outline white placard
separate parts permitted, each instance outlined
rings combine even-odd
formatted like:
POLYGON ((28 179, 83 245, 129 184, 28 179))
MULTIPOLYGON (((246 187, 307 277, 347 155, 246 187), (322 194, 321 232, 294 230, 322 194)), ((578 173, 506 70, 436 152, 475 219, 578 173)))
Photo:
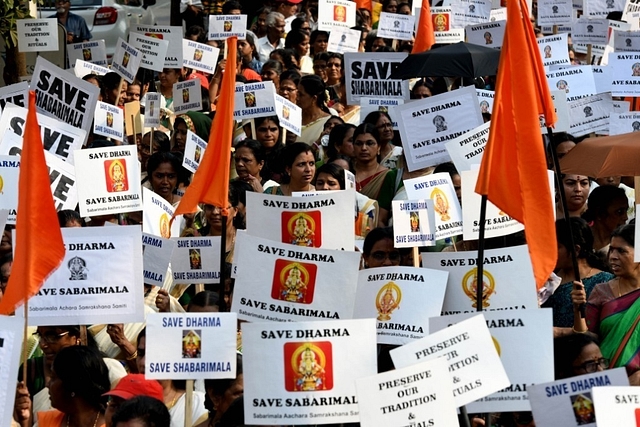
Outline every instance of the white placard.
MULTIPOLYGON (((181 45, 183 36, 183 31, 182 26, 170 26, 148 25, 132 24, 131 32, 141 33, 146 36, 153 37, 163 40, 167 40, 172 47, 176 47, 181 45)), ((164 67, 169 68, 181 68, 183 63, 182 52, 180 49, 174 48, 169 50, 168 50, 165 58, 164 67)))
POLYGON ((482 314, 480 314, 432 334, 420 340, 415 341, 390 351, 395 368, 403 368, 420 362, 434 359, 440 357, 445 357, 449 365, 449 372, 453 386, 453 393, 457 406, 462 406, 509 386, 510 383, 482 314))
POLYGON ((30 52, 58 51, 58 20, 55 18, 37 19, 20 19, 16 20, 16 26, 18 42, 18 50, 23 53, 30 52))
MULTIPOLYGON (((61 228, 66 251, 65 257, 60 267, 49 276, 38 293, 29 300, 28 325, 35 326, 75 325, 113 323, 114 319, 124 323, 144 322, 144 316, 141 231, 139 226, 116 226, 108 227, 61 228)), ((15 313, 21 317, 24 310, 19 308, 15 313)))
POLYGON ((444 143, 460 136, 484 123, 474 87, 466 87, 402 105, 395 108, 398 117, 401 136, 408 170, 412 171, 450 161, 444 143))
POLYGON ((164 238, 177 237, 180 235, 180 230, 181 222, 178 217, 171 225, 170 221, 174 213, 174 207, 166 200, 146 187, 142 187, 143 201, 143 232, 164 238))
MULTIPOLYGON (((550 92, 556 114, 557 120, 553 128, 552 127, 553 133, 568 132, 570 127, 569 109, 566 97, 566 92, 562 91, 552 90, 550 92)), ((547 130, 543 113, 539 118, 541 133, 545 135, 547 134, 547 130)))
POLYGON ((207 146, 207 142, 203 140, 194 133, 189 130, 188 129, 184 152, 184 156, 182 166, 194 174, 198 168, 202 159, 207 146))
MULTIPOLYGON (((482 309, 490 311, 510 308, 517 309, 537 308, 538 304, 535 281, 527 245, 507 248, 487 250, 485 252, 482 309)), ((477 251, 451 253, 422 253, 423 268, 444 269, 449 272, 449 279, 443 307, 443 315, 453 314, 475 312, 477 307, 476 303, 477 273, 476 263, 477 259, 477 251)))
POLYGON ((605 416, 599 417, 597 424, 600 427, 638 426, 640 423, 640 390, 636 387, 594 387, 592 390, 592 396, 595 408, 598 414, 605 414, 605 416))
POLYGON ((636 96, 640 95, 640 52, 611 52, 609 56, 609 62, 608 66, 612 68, 612 83, 611 96, 636 96))
POLYGON ((570 65, 570 61, 567 46, 567 33, 563 33, 536 39, 544 67, 560 65, 570 65))
POLYGON ((450 44, 464 41, 465 37, 465 33, 464 28, 454 28, 452 25, 452 18, 453 14, 450 5, 445 7, 432 7, 431 9, 433 24, 435 42, 439 44, 450 44))
MULTIPOLYGON (((204 72, 204 73, 213 74, 215 73, 220 50, 219 48, 205 44, 200 43, 186 39, 183 39, 183 66, 204 72)), ((213 18, 214 16, 209 17, 213 18)))
POLYGON ((378 36, 380 37, 401 40, 413 40, 415 21, 415 16, 393 13, 381 12, 378 24, 378 36))
POLYGON ((447 271, 410 267, 379 267, 381 268, 363 270, 359 271, 354 318, 376 318, 378 343, 383 344, 402 345, 424 337, 429 334, 429 318, 439 316, 442 308, 448 276, 447 271))
POLYGON ((409 421, 409 425, 420 426, 449 427, 457 425, 456 406, 453 398, 452 387, 447 371, 448 365, 444 359, 439 358, 403 368, 356 380, 360 411, 360 423, 363 427, 392 426, 403 426, 409 421))
POLYGON ((365 118, 370 113, 376 111, 386 112, 390 116, 394 130, 398 130, 398 125, 397 114, 394 108, 405 103, 403 99, 390 99, 370 97, 360 97, 360 117, 365 118))
POLYGON ((93 130, 94 134, 100 135, 120 141, 124 141, 124 113, 122 109, 116 106, 104 102, 98 101, 94 116, 94 126, 93 130))
POLYGON ((247 20, 247 15, 241 15, 209 15, 209 25, 208 40, 225 40, 236 35, 240 41, 246 38, 247 20))
POLYGON ((569 133, 575 137, 579 137, 590 133, 607 129, 609 125, 609 118, 612 108, 612 101, 610 93, 600 93, 600 94, 587 97, 568 103, 571 124, 569 133))
POLYGON ((96 40, 87 42, 71 44, 67 45, 69 63, 71 67, 75 66, 77 60, 95 64, 99 66, 108 67, 105 42, 104 40, 96 40))
POLYGON ((626 22, 628 22, 631 15, 635 13, 640 12, 640 2, 637 0, 626 0, 625 3, 623 11, 622 18, 621 19, 626 22))
POLYGON ((640 113, 631 112, 627 111, 626 113, 611 113, 610 117, 609 128, 609 136, 617 135, 634 132, 640 132, 640 113))
MULTIPOLYGON (((112 65, 111 69, 117 73, 128 82, 132 83, 135 78, 143 58, 143 53, 138 49, 137 49, 120 38, 119 37, 115 52, 113 56, 112 65)), ((132 36, 135 33, 131 33, 132 36)))
POLYGON ((175 239, 176 243, 171 260, 173 279, 175 283, 195 283, 216 284, 220 283, 220 255, 221 237, 202 236, 200 237, 187 237, 175 239))
POLYGON ((359 105, 361 97, 396 98, 410 100, 408 80, 394 79, 389 78, 393 70, 397 68, 407 56, 407 53, 346 53, 344 57, 347 98, 347 105, 359 105))
POLYGON ((609 92, 611 91, 612 75, 612 71, 611 67, 605 66, 592 66, 594 79, 597 93, 609 92))
POLYGON ((18 202, 19 173, 20 169, 20 157, 13 155, 0 155, 0 205, 4 209, 8 209, 9 213, 7 221, 8 224, 15 224, 17 212, 18 202))
POLYGON ((551 25, 556 25, 569 24, 572 22, 573 10, 572 0, 539 0, 538 5, 538 26, 551 25))
POLYGON ((584 43, 599 44, 603 45, 607 43, 609 35, 609 23, 607 19, 590 19, 580 18, 572 23, 572 30, 571 35, 573 43, 584 43))
POLYGON ((490 126, 490 122, 486 122, 478 127, 469 131, 454 139, 445 143, 445 146, 450 157, 459 172, 471 170, 473 165, 480 165, 485 147, 489 137, 490 126))
POLYGON ((487 113, 491 114, 492 112, 495 93, 496 92, 488 90, 480 89, 476 89, 476 93, 480 107, 481 113, 487 113))
POLYGON ((279 121, 280 126, 289 131, 299 136, 301 135, 302 119, 302 112, 299 106, 285 98, 277 94, 274 94, 275 108, 279 121))
POLYGON ((453 19, 452 23, 454 28, 463 28, 469 25, 479 24, 487 22, 490 20, 490 15, 492 4, 492 0, 458 0, 450 4, 452 9, 453 19))
POLYGON ((234 262, 242 267, 236 272, 236 283, 231 311, 238 313, 239 319, 250 321, 275 321, 279 322, 328 319, 344 319, 352 317, 356 291, 358 270, 360 259, 360 253, 299 247, 251 236, 246 233, 237 233, 234 262))
POLYGON ((506 26, 506 20, 490 22, 488 22, 476 25, 471 25, 466 27, 466 31, 468 42, 474 44, 496 49, 500 49, 502 45, 506 26))
POLYGON ((392 200, 394 240, 394 247, 399 248, 406 247, 435 246, 435 214, 433 200, 429 199, 424 199, 420 200, 392 200))
POLYGON ((145 96, 145 104, 144 127, 148 127, 152 128, 160 126, 161 93, 151 92, 147 92, 145 96))
POLYGON ((138 33, 129 33, 129 41, 130 45, 139 50, 143 54, 140 66, 144 68, 156 71, 162 71, 164 67, 164 59, 168 50, 169 44, 168 40, 162 40, 155 37, 146 36, 138 33))
POLYGON ((235 89, 234 108, 234 118, 237 120, 245 120, 243 119, 271 116, 275 115, 275 103, 274 96, 276 92, 274 84, 270 81, 245 84, 238 84, 235 89))
POLYGON ((166 379, 183 380, 236 378, 237 317, 235 313, 151 313, 147 316, 145 372, 145 378, 161 380, 166 379))
POLYGON ((174 83, 173 88, 173 109, 176 114, 182 114, 188 111, 197 111, 202 110, 202 97, 201 82, 198 78, 186 81, 174 83))
POLYGON ((629 52, 636 52, 640 51, 640 32, 636 31, 613 31, 612 37, 613 39, 613 46, 615 51, 622 52, 626 51, 629 52))
POLYGON ((551 90, 565 90, 568 102, 573 101, 588 96, 595 95, 597 92, 591 66, 586 65, 584 66, 575 66, 560 70, 551 71, 546 74, 549 86, 551 90))
MULTIPOLYGON (((528 310, 510 310, 483 312, 494 344, 511 383, 509 387, 467 405, 467 409, 473 413, 488 412, 527 411, 531 410, 526 389, 530 385, 554 380, 553 331, 551 309, 539 309, 535 308, 528 310), (527 364, 527 369, 523 369, 523 363, 527 364)), ((431 334, 475 315, 474 313, 430 318, 429 329, 431 334)))
POLYGON ((27 108, 28 102, 28 95, 29 87, 28 82, 24 81, 22 82, 13 84, 0 88, 0 112, 4 109, 8 102, 9 103, 20 107, 27 108))
POLYGON ((169 239, 164 239, 150 234, 142 233, 143 261, 143 267, 144 283, 150 285, 158 286, 162 287, 176 242, 169 239))
POLYGON ((57 118, 62 122, 90 133, 93 114, 100 92, 99 87, 75 77, 67 71, 56 66, 38 55, 32 78, 30 88, 36 92, 37 99, 36 103, 37 111, 51 117, 57 118))
POLYGON ((462 230, 462 214, 461 207, 451 180, 449 173, 444 172, 411 179, 404 181, 406 191, 409 199, 428 199, 433 201, 435 214, 436 235, 436 239, 441 239, 461 234, 462 230))
POLYGON ((23 330, 23 320, 17 317, 3 316, 0 316, 0 365, 2 368, 0 371, 0 380, 3 384, 7 385, 0 390, 0 424, 7 426, 11 426, 14 412, 14 403, 16 394, 14 387, 7 386, 11 384, 15 384, 20 364, 20 359, 23 330))
POLYGON ((584 2, 584 15, 589 18, 599 18, 603 19, 607 17, 609 13, 617 11, 622 11, 624 8, 625 0, 601 0, 597 1, 589 0, 584 2))
MULTIPOLYGON (((626 113, 630 111, 630 102, 628 101, 612 101, 612 106, 613 110, 612 111, 616 113, 626 113)), ((611 121, 611 116, 610 119, 611 121)))
POLYGON ((327 51, 332 52, 341 53, 343 54, 349 52, 358 52, 361 38, 361 31, 347 28, 338 27, 331 30, 329 34, 328 45, 327 51))
POLYGON ((242 323, 244 386, 244 406, 246 423, 252 425, 291 424, 296 425, 359 422, 358 400, 356 394, 355 379, 376 375, 375 325, 373 319, 284 323, 242 323))
POLYGON ((320 0, 318 6, 318 30, 323 31, 331 31, 336 28, 353 28, 356 24, 356 5, 354 2, 346 0, 320 0))
POLYGON ((73 71, 78 78, 82 78, 87 75, 91 74, 98 75, 104 75, 111 71, 110 69, 105 67, 77 59, 73 68, 73 71))

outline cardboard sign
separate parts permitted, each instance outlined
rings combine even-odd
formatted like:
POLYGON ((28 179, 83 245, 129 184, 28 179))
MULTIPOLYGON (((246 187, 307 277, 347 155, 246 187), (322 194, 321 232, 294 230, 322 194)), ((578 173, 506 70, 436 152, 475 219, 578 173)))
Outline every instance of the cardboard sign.
MULTIPOLYGON (((32 326, 44 326, 111 323, 116 319, 125 323, 144 322, 141 230, 139 226, 114 226, 108 227, 65 228, 61 229, 66 251, 65 257, 60 267, 49 276, 38 293, 29 300, 29 310, 28 323, 32 326)), ((16 314, 20 316, 23 310, 17 309, 16 314)))
POLYGON ((16 20, 16 26, 18 42, 18 50, 23 53, 30 52, 58 51, 58 23, 56 18, 34 19, 28 19, 20 19, 16 20))
POLYGON ((0 209, 0 228, 4 229, 5 225, 7 224, 7 220, 9 215, 9 209, 0 209))
MULTIPOLYGON (((4 385, 14 384, 18 375, 18 371, 20 364, 21 347, 23 332, 23 320, 17 317, 0 316, 0 364, 3 368, 0 372, 0 380, 4 385)), ((13 387, 6 386, 0 389, 0 424, 7 426, 11 426, 14 412, 14 405, 16 393, 13 387)))
POLYGON ((611 75, 612 71, 610 67, 606 66, 592 66, 594 79, 595 84, 597 93, 610 92, 611 90, 612 77, 611 75))
MULTIPOLYGON (((511 383, 509 387, 471 403, 466 408, 474 413, 482 412, 531 411, 526 388, 531 385, 554 380, 553 330, 552 325, 552 309, 539 309, 535 308, 528 310, 515 310, 493 311, 483 313, 494 344, 511 383), (528 367, 523 370, 523 362, 528 367)), ((450 325, 472 317, 472 313, 430 318, 429 328, 430 334, 446 328, 450 325)))
POLYGON ((174 283, 195 283, 216 284, 220 283, 220 255, 221 237, 202 236, 200 237, 188 237, 175 239, 176 245, 172 255, 171 261, 174 283))
POLYGON ((175 114, 182 114, 188 111, 198 111, 202 110, 202 97, 201 82, 198 78, 181 82, 178 82, 173 85, 173 107, 175 114))
POLYGON ((76 76, 77 77, 82 79, 85 76, 91 74, 100 75, 104 75, 111 71, 109 70, 111 69, 95 64, 76 59, 75 62, 75 66, 72 68, 76 76))
POLYGON ((463 28, 469 25, 485 23, 489 21, 492 4, 491 0, 458 0, 450 4, 452 9, 453 19, 453 28, 463 28))
POLYGON ((278 117, 280 126, 289 131, 299 136, 301 135, 302 119, 302 112, 299 106, 285 98, 275 93, 274 97, 276 113, 278 117))
POLYGON ((471 25, 466 27, 466 32, 469 43, 475 44, 496 49, 500 49, 502 45, 506 26, 506 20, 490 22, 488 22, 476 25, 471 25))
POLYGON ((116 72, 129 83, 132 83, 135 78, 143 58, 143 52, 119 38, 116 46, 116 50, 113 56, 112 65, 112 71, 116 72))
POLYGON ((247 19, 247 15, 209 15, 209 31, 208 40, 225 40, 231 37, 236 36, 239 40, 246 39, 247 19))
POLYGON ((408 425, 443 427, 455 426, 458 422, 455 403, 452 392, 452 386, 447 373, 448 365, 444 359, 440 358, 403 368, 356 380, 360 411, 360 423, 363 427, 390 426, 403 426, 410 420, 408 425))
POLYGON ((386 99, 367 97, 360 97, 360 117, 365 118, 370 113, 376 111, 386 112, 391 118, 394 130, 399 129, 397 115, 395 107, 405 104, 403 99, 386 99))
POLYGON ((451 6, 445 7, 432 7, 431 9, 435 42, 441 44, 450 44, 464 41, 465 37, 465 33, 464 28, 454 28, 452 24, 453 15, 451 6))
POLYGON ((327 50, 330 52, 342 53, 343 54, 349 52, 358 52, 361 38, 361 31, 347 28, 335 28, 329 33, 328 46, 327 50))
POLYGON ((609 62, 608 66, 612 69, 612 85, 611 96, 635 96, 640 95, 640 52, 612 52, 609 56, 609 62))
MULTIPOLYGON (((216 70, 220 49, 212 46, 185 39, 183 39, 183 66, 210 74, 214 74, 216 70)), ((214 16, 209 17, 214 19, 214 16)))
POLYGON ((32 78, 30 88, 36 92, 37 99, 36 103, 37 111, 51 117, 57 118, 61 122, 66 123, 76 128, 82 129, 87 133, 91 131, 91 125, 96 104, 101 90, 96 86, 73 76, 68 72, 56 66, 50 62, 38 56, 32 78))
POLYGON ((277 321, 282 322, 293 321, 352 318, 360 256, 357 252, 352 252, 298 247, 239 233, 236 238, 235 263, 241 266, 236 273, 236 283, 231 311, 238 312, 238 319, 250 321, 277 321))
POLYGON ((603 427, 637 426, 640 422, 640 391, 635 387, 594 387, 591 391, 595 409, 598 414, 606 414, 598 418, 597 426, 603 427))
POLYGON ((609 127, 609 118, 612 108, 612 101, 610 93, 603 93, 587 97, 568 103, 571 123, 569 133, 575 137, 579 137, 593 132, 605 130, 609 127))
MULTIPOLYGON (((487 250, 485 256, 483 275, 483 283, 482 304, 483 310, 517 309, 538 308, 537 292, 527 245, 507 248, 487 250)), ((449 279, 443 307, 443 315, 474 312, 478 309, 476 303, 477 275, 477 251, 451 253, 422 253, 423 268, 444 269, 449 272, 449 279)))
POLYGON ((256 193, 247 193, 247 234, 275 241, 298 246, 352 251, 354 246, 354 227, 353 223, 355 191, 341 191, 309 197, 288 197, 256 193))
MULTIPOLYGON (((628 101, 612 101, 613 112, 618 113, 625 113, 630 111, 630 102, 628 101)), ((610 118, 610 123, 611 121, 611 116, 610 118)))
POLYGON ((572 22, 573 12, 572 0, 539 0, 538 5, 538 26, 549 25, 556 25, 569 24, 572 22))
POLYGON ((282 323, 242 323, 244 386, 244 408, 246 424, 255 425, 285 424, 293 425, 359 422, 359 414, 355 379, 376 375, 375 325, 373 319, 282 323))
POLYGON ((567 33, 563 33, 537 39, 538 46, 544 67, 559 65, 569 65, 571 64, 568 53, 567 44, 567 33))
MULTIPOLYGON (((570 124, 569 109, 566 97, 566 92, 562 91, 558 91, 550 90, 551 98, 552 98, 557 119, 556 123, 552 129, 553 133, 569 132, 570 124)), ((539 118, 541 134, 546 135, 547 131, 544 115, 540 115, 539 118)), ((595 78, 595 71, 594 76, 595 78)))
POLYGON ((632 112, 627 111, 626 113, 611 113, 611 116, 609 118, 609 135, 620 135, 624 133, 640 132, 640 114, 632 112))
MULTIPOLYGON (((183 31, 182 26, 168 26, 132 24, 131 32, 141 33, 146 36, 168 41, 170 46, 174 47, 181 46, 183 35, 183 31)), ((169 68, 181 68, 183 63, 182 52, 180 49, 174 48, 167 51, 164 63, 164 67, 169 68)))
POLYGON ((454 139, 445 143, 445 147, 451 159, 459 172, 471 170, 473 165, 480 165, 485 147, 489 137, 490 126, 490 122, 486 122, 477 128, 473 129, 454 139))
POLYGON ((407 247, 430 246, 435 245, 435 211, 432 199, 420 200, 393 200, 392 205, 393 213, 394 247, 398 248, 407 247))
POLYGON ((96 40, 87 42, 71 44, 67 45, 67 50, 69 63, 72 68, 76 65, 76 61, 80 60, 88 63, 92 63, 101 66, 106 67, 108 66, 105 42, 104 40, 96 40))
POLYGON ((219 379, 236 377, 237 318, 235 313, 150 313, 147 317, 146 348, 148 355, 145 359, 145 378, 158 380, 167 379, 219 379))
POLYGON ((347 98, 347 105, 359 105, 361 97, 394 98, 409 100, 409 90, 408 81, 389 78, 393 70, 407 57, 407 53, 346 53, 344 57, 347 98))
POLYGON ((434 333, 426 337, 390 351, 395 368, 402 368, 440 357, 446 357, 449 367, 448 371, 453 385, 453 395, 457 406, 462 406, 509 386, 510 383, 486 324, 485 317, 481 314, 434 333))
POLYGON ((188 129, 184 152, 184 156, 182 166, 193 173, 197 170, 202 159, 207 146, 207 142, 203 140, 195 134, 188 129))
POLYGON ((5 109, 7 103, 9 103, 26 109, 28 102, 28 95, 29 87, 27 81, 22 82, 13 84, 0 88, 0 111, 5 109))
POLYGON ((612 37, 613 39, 613 46, 615 51, 626 52, 636 52, 640 51, 640 33, 637 31, 613 31, 612 37))
POLYGON ((347 0, 320 0, 318 6, 318 30, 329 32, 336 28, 353 28, 356 24, 356 4, 347 0))
POLYGON ((481 113, 492 113, 493 104, 495 95, 494 91, 480 89, 476 89, 476 93, 479 103, 481 113))
POLYGON ((8 224, 15 224, 18 204, 18 189, 19 177, 20 159, 18 156, 0 155, 0 205, 4 209, 8 209, 9 213, 7 221, 8 224))
MULTIPOLYGON (((579 426, 596 427, 596 421, 596 415, 594 409, 592 391, 595 387, 616 386, 628 386, 629 382, 624 368, 618 368, 574 377, 562 380, 530 386, 528 390, 533 415, 536 425, 560 425, 568 427, 579 426)), ((603 412, 604 418, 608 417, 611 413, 603 412)), ((617 424, 617 426, 628 425, 630 424, 617 424)), ((597 425, 601 426, 600 421, 597 425)))
POLYGON ((470 86, 409 103, 396 107, 396 112, 399 118, 400 130, 408 170, 412 171, 450 161, 444 143, 460 136, 466 132, 479 126, 484 122, 481 114, 474 87, 470 86))
POLYGON ((145 96, 145 104, 144 127, 154 128, 160 125, 161 93, 152 92, 148 92, 145 96))
POLYGON ((143 263, 143 267, 144 283, 150 285, 158 286, 162 287, 164 283, 167 271, 176 242, 172 240, 160 238, 149 234, 142 233, 143 263))
POLYGON ((140 66, 144 68, 156 71, 162 71, 164 67, 164 60, 170 43, 166 40, 162 40, 155 37, 151 37, 136 33, 129 33, 129 41, 130 45, 142 52, 143 56, 141 61, 140 66))
POLYGON ((603 19, 607 17, 609 13, 616 11, 623 11, 625 4, 625 0, 602 0, 600 1, 584 1, 584 13, 586 17, 591 18, 599 18, 603 19))
POLYGON ((115 139, 119 141, 124 141, 124 117, 123 110, 116 106, 104 102, 98 101, 96 109, 94 113, 94 126, 93 130, 95 134, 101 135, 106 137, 115 139))
POLYGON ((442 308, 448 276, 447 271, 408 267, 381 267, 376 269, 360 270, 358 277, 358 285, 353 318, 375 318, 377 327, 377 343, 382 344, 402 345, 424 337, 429 334, 429 318, 439 316, 442 308))
POLYGON ((146 187, 142 187, 143 201, 143 232, 164 238, 177 237, 180 235, 181 220, 177 217, 173 224, 169 224, 175 209, 169 202, 146 187))
POLYGON ((573 43, 577 43, 606 44, 609 36, 609 23, 607 19, 590 19, 580 18, 573 22, 571 35, 573 43))
POLYGON ((551 71, 546 74, 549 86, 551 90, 558 90, 566 92, 568 102, 573 101, 588 96, 597 94, 593 75, 593 71, 591 67, 587 65, 585 66, 575 66, 560 70, 551 71))
POLYGON ((401 40, 413 40, 415 22, 415 17, 410 15, 382 12, 378 23, 378 33, 379 37, 401 40))
POLYGON ((275 103, 274 98, 275 92, 275 87, 271 81, 237 85, 235 89, 234 108, 234 118, 237 120, 242 120, 250 118, 256 118, 260 117, 273 116, 275 112, 275 103))

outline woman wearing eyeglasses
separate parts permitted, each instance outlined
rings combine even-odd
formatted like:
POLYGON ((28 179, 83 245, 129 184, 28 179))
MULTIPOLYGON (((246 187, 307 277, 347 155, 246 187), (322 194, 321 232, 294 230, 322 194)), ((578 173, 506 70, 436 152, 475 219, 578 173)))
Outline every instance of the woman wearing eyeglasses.
POLYGON ((621 188, 609 185, 604 185, 596 188, 589 194, 587 205, 587 209, 581 217, 591 224, 591 228, 594 238, 594 248, 604 256, 608 251, 611 233, 618 227, 623 225, 628 221, 627 211, 629 206, 627 197, 625 191, 621 188))
POLYGON ((236 234, 237 229, 244 229, 244 219, 238 210, 239 200, 239 194, 237 189, 233 186, 229 186, 228 199, 229 203, 227 207, 228 213, 225 230, 222 229, 222 208, 207 204, 204 205, 204 213, 206 224, 199 231, 200 235, 205 236, 221 236, 223 232, 226 234, 226 246, 225 250, 227 263, 231 263, 233 259, 233 252, 236 234))
POLYGON ((392 169, 397 167, 399 158, 401 157, 403 152, 402 147, 393 145, 394 133, 393 122, 387 112, 383 111, 375 111, 368 114, 362 123, 369 123, 376 127, 379 133, 379 139, 381 159, 380 164, 385 167, 392 169))

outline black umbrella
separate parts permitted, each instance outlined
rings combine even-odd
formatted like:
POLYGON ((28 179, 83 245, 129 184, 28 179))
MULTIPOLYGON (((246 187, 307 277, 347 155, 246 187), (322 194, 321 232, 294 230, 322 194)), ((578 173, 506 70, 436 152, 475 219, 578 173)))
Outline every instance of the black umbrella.
POLYGON ((408 79, 418 77, 461 77, 472 78, 496 75, 501 51, 498 50, 464 42, 454 44, 436 48, 421 53, 409 55, 390 76, 391 79, 408 79))

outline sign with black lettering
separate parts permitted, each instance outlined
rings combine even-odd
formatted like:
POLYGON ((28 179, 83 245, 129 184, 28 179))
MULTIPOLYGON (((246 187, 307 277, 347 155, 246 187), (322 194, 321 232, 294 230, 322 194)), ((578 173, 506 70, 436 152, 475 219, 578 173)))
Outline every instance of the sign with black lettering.
POLYGON ((0 205, 4 208, 9 210, 9 214, 7 220, 7 224, 15 224, 17 211, 18 199, 18 190, 20 159, 17 155, 0 155, 0 205))
MULTIPOLYGON (((546 74, 548 83, 551 90, 565 91, 568 102, 573 101, 588 96, 595 95, 597 92, 591 66, 587 65, 583 66, 574 66, 559 70, 551 71, 546 74)), ((564 50, 567 49, 565 44, 564 50)))
MULTIPOLYGON (((452 6, 448 6, 444 7, 432 7, 431 9, 434 32, 435 43, 449 44, 464 41, 465 37, 465 32, 464 28, 455 28, 452 24, 453 19, 452 6)), ((420 11, 420 8, 415 9, 420 11)))
POLYGON ((181 82, 178 82, 173 85, 173 107, 175 114, 182 114, 188 111, 198 111, 202 109, 202 97, 201 82, 198 78, 181 82))
POLYGON ((172 254, 171 263, 174 283, 196 283, 215 284, 220 283, 220 253, 221 237, 203 236, 199 237, 187 237, 174 239, 176 245, 172 254))
POLYGON ((394 79, 389 79, 390 75, 403 61, 407 57, 407 53, 348 53, 344 54, 347 105, 360 105, 360 97, 395 98, 409 100, 409 91, 408 80, 394 79))
POLYGON ((124 117, 123 110, 116 106, 104 102, 98 101, 94 116, 94 134, 100 135, 120 141, 124 141, 124 117))
POLYGON ((568 53, 567 44, 567 33, 563 33, 545 37, 539 38, 538 37, 537 42, 544 67, 562 65, 567 66, 571 64, 568 53))
POLYGON ((634 132, 640 132, 640 113, 630 112, 628 111, 624 113, 617 113, 613 112, 610 114, 609 131, 609 135, 617 135, 634 132))
POLYGON ((538 18, 537 22, 539 26, 550 25, 554 25, 571 24, 573 17, 573 9, 572 0, 540 0, 538 3, 538 18))
POLYGON ((117 73, 125 80, 131 84, 135 78, 143 58, 143 52, 129 44, 120 38, 118 38, 118 42, 116 46, 116 50, 113 56, 112 65, 112 71, 117 73))
POLYGON ((327 50, 330 52, 342 53, 343 54, 349 52, 358 52, 361 38, 361 31, 342 27, 340 28, 335 28, 329 33, 328 46, 327 50))
POLYGON ((108 66, 105 43, 104 39, 67 45, 69 63, 72 68, 76 66, 76 61, 79 60, 101 66, 106 67, 108 66))
POLYGON ((144 284, 158 286, 162 287, 166 279, 167 271, 176 242, 169 239, 165 239, 142 232, 143 258, 143 264, 144 284))
POLYGON ((209 27, 208 40, 225 40, 235 35, 240 40, 245 39, 247 26, 247 15, 209 15, 209 27))
POLYGON ((450 157, 459 172, 470 170, 473 165, 480 165, 485 147, 488 140, 490 128, 490 122, 486 122, 478 127, 473 129, 454 139, 445 143, 445 146, 450 157))
POLYGON ((235 86, 234 111, 234 118, 237 120, 243 120, 249 118, 255 118, 275 115, 275 103, 274 96, 276 92, 274 84, 270 81, 245 84, 239 84, 235 86))
MULTIPOLYGON (((133 24, 131 30, 131 32, 139 33, 149 37, 153 37, 160 40, 164 40, 168 41, 170 46, 175 47, 181 46, 183 35, 183 31, 182 26, 167 26, 151 25, 133 24)), ((182 49, 174 48, 167 51, 164 62, 164 67, 169 68, 181 68, 183 63, 182 49)))
POLYGON ((187 39, 183 39, 183 66, 204 72, 210 74, 215 74, 220 49, 211 45, 200 43, 187 39))
POLYGON ((496 49, 501 49, 503 41, 506 24, 506 20, 499 21, 487 22, 480 24, 467 26, 466 29, 467 38, 469 43, 496 49))
POLYGON ((480 89, 476 89, 476 93, 478 98, 480 108, 482 113, 487 113, 491 114, 492 112, 493 104, 495 95, 495 91, 480 89))
POLYGON ((18 40, 18 50, 23 53, 30 52, 37 52, 54 51, 58 50, 58 23, 56 18, 34 19, 17 19, 16 25, 18 40))
POLYGON ((611 52, 609 55, 609 61, 608 65, 612 70, 612 83, 611 96, 636 96, 640 95, 640 52, 611 52))
POLYGON ((319 0, 318 13, 318 30, 331 32, 333 29, 340 28, 353 28, 356 24, 356 4, 347 0, 319 0))
POLYGON ((479 24, 489 22, 492 4, 492 0, 461 0, 450 3, 453 17, 452 22, 454 27, 463 28, 469 25, 479 24))
MULTIPOLYGON (((11 384, 17 377, 20 364, 20 358, 23 329, 23 320, 17 317, 4 316, 0 316, 0 367, 0 381, 4 381, 3 384, 11 384)), ((11 426, 14 410, 14 403, 16 394, 13 387, 2 387, 0 390, 0 425, 11 426)))
POLYGON ((607 43, 609 36, 609 23, 607 19, 592 19, 580 18, 572 22, 572 28, 571 35, 573 43, 588 43, 605 45, 607 43))
POLYGON ((9 103, 23 108, 27 108, 27 104, 29 87, 28 83, 26 81, 17 83, 0 88, 0 111, 5 109, 5 106, 9 103))
POLYGON ((430 246, 434 246, 436 241, 435 232, 436 228, 435 223, 435 213, 433 200, 429 199, 418 199, 414 200, 392 200, 394 240, 394 247, 398 248, 430 246))
POLYGON ((207 147, 207 142, 203 140, 194 133, 188 130, 185 146, 182 166, 194 174, 199 166, 207 147))
POLYGON ((167 200, 146 187, 142 187, 143 203, 143 232, 164 238, 176 237, 180 236, 180 231, 184 221, 181 215, 177 217, 171 225, 170 222, 175 209, 167 200))
POLYGON ((614 11, 620 11, 624 10, 625 4, 625 0, 601 0, 599 1, 585 1, 583 5, 584 7, 584 16, 588 18, 597 19, 603 19, 607 18, 608 14, 614 11))
POLYGON ((412 40, 414 31, 415 21, 415 17, 411 15, 382 12, 380 14, 380 19, 378 25, 378 37, 402 40, 412 40))
POLYGON ((609 125, 609 119, 612 109, 612 101, 611 94, 607 92, 583 98, 568 103, 569 116, 570 120, 570 128, 568 132, 573 136, 578 137, 594 132, 608 131, 609 125))
POLYGON ((77 59, 73 68, 76 77, 81 78, 89 74, 93 74, 102 76, 111 71, 110 69, 102 66, 77 59))
POLYGON ((129 41, 130 45, 142 52, 143 56, 140 66, 144 68, 156 71, 162 71, 164 67, 164 61, 169 45, 169 41, 151 37, 136 33, 129 33, 129 41))
POLYGON ((638 425, 640 422, 640 391, 635 387, 609 386, 611 387, 593 387, 592 394, 596 412, 607 415, 598 419, 598 427, 613 427, 638 425))

